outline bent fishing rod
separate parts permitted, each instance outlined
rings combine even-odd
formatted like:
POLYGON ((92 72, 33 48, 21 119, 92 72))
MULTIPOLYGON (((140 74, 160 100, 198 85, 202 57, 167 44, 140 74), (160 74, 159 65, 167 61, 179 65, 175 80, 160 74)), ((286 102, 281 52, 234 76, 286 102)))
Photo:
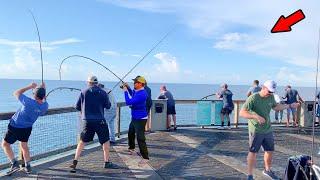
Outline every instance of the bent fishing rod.
POLYGON ((63 90, 68 89, 66 90, 75 91, 73 90, 78 91, 82 92, 81 91, 81 89, 69 87, 58 87, 53 89, 47 93, 46 98, 48 98, 48 96, 52 93, 57 90, 63 90))
POLYGON ((72 55, 70 56, 69 56, 63 59, 60 64, 59 69, 59 79, 62 80, 61 75, 61 71, 63 63, 68 59, 72 58, 77 57, 89 60, 101 66, 106 70, 111 73, 122 82, 124 83, 120 77, 118 76, 112 71, 104 65, 101 63, 91 58, 85 56, 79 55, 72 55))
POLYGON ((174 29, 175 28, 170 29, 154 46, 139 60, 122 78, 120 78, 120 80, 109 92, 109 93, 115 89, 121 82, 124 83, 124 81, 123 81, 137 66, 157 47, 163 42, 174 29))
POLYGON ((43 58, 42 47, 40 34, 37 22, 36 21, 35 17, 31 10, 29 10, 29 12, 31 15, 33 19, 37 32, 38 39, 40 51, 41 61, 41 79, 43 85, 44 82, 44 75, 43 62, 43 58))
POLYGON ((212 93, 214 94, 210 94, 200 99, 201 100, 207 99, 209 97, 216 95, 216 93, 212 93))

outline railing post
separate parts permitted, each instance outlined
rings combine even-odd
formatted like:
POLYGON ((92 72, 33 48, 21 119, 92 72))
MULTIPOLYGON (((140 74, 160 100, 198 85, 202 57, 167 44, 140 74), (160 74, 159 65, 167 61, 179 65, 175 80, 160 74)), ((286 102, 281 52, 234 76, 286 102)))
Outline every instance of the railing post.
POLYGON ((238 128, 239 118, 240 105, 239 101, 236 101, 235 106, 234 117, 234 121, 236 128, 238 128))
POLYGON ((117 105, 116 122, 117 120, 117 135, 119 139, 120 137, 120 129, 121 125, 120 127, 121 112, 121 106, 119 105, 117 105))

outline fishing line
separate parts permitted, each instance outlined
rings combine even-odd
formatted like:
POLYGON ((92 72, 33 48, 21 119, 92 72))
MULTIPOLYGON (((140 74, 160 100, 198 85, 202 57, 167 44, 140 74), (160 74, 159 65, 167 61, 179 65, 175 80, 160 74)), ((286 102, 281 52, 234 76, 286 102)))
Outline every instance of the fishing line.
POLYGON ((47 93, 46 98, 48 98, 48 96, 52 93, 57 90, 62 90, 66 89, 71 91, 75 91, 73 90, 77 91, 81 91, 81 89, 69 87, 58 87, 53 89, 47 93))
POLYGON ((122 82, 123 82, 121 78, 118 76, 112 71, 104 65, 97 61, 91 58, 85 56, 79 55, 72 55, 70 56, 69 56, 63 59, 60 64, 59 69, 59 79, 62 80, 61 75, 61 71, 63 63, 68 59, 72 58, 77 57, 89 60, 101 66, 109 72, 111 73, 122 82))
POLYGON ((167 38, 170 33, 175 29, 174 28, 170 29, 156 44, 143 56, 125 75, 123 76, 125 77, 120 78, 120 80, 109 92, 109 93, 115 89, 122 81, 123 84, 123 80, 138 66, 152 51, 160 44, 162 44, 160 43, 164 41, 163 40, 167 38))
POLYGON ((44 81, 44 77, 43 62, 42 47, 41 41, 40 34, 38 27, 38 25, 36 21, 35 17, 31 10, 29 10, 29 12, 31 15, 33 19, 37 32, 39 44, 41 59, 41 80, 43 85, 44 81))

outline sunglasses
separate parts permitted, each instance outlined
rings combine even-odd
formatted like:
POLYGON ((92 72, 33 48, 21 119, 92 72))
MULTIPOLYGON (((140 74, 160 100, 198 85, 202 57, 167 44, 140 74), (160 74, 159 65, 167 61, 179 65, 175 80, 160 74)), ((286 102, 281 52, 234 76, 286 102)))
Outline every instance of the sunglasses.
POLYGON ((268 90, 269 95, 270 94, 271 94, 275 93, 268 90))

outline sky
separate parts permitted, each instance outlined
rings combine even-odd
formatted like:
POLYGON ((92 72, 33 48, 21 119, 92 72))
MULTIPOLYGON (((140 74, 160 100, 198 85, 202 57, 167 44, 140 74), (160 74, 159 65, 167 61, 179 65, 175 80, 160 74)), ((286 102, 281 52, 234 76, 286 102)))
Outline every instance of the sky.
MULTIPOLYGON (((114 72, 117 76, 122 77, 168 32, 173 29, 167 38, 153 51, 124 79, 128 81, 138 75, 144 76, 148 82, 169 83, 216 84, 225 83, 239 85, 245 84, 250 85, 255 78, 262 82, 269 79, 275 80, 279 85, 308 86, 315 86, 317 51, 320 23, 320 2, 316 0, 297 1, 287 0, 262 0, 258 1, 248 0, 235 1, 231 0, 202 0, 198 1, 180 0, 171 1, 167 0, 130 1, 114 0, 96 0, 84 1, 70 0, 66 1, 60 0, 28 0, 22 1, 12 0, 2 2, 0 8, 0 79, 41 79, 41 62, 38 38, 36 28, 29 10, 33 12, 38 25, 43 48, 44 76, 45 80, 52 80, 59 79, 59 67, 63 58, 73 55, 80 55, 89 57, 101 63, 114 72), (299 9, 303 10, 306 18, 293 26, 291 32, 271 34, 270 30, 281 15, 288 16, 299 9)), ((116 77, 100 66, 87 60, 79 58, 70 58, 62 64, 62 80, 84 80, 90 75, 96 75, 99 80, 117 81, 116 77)))

